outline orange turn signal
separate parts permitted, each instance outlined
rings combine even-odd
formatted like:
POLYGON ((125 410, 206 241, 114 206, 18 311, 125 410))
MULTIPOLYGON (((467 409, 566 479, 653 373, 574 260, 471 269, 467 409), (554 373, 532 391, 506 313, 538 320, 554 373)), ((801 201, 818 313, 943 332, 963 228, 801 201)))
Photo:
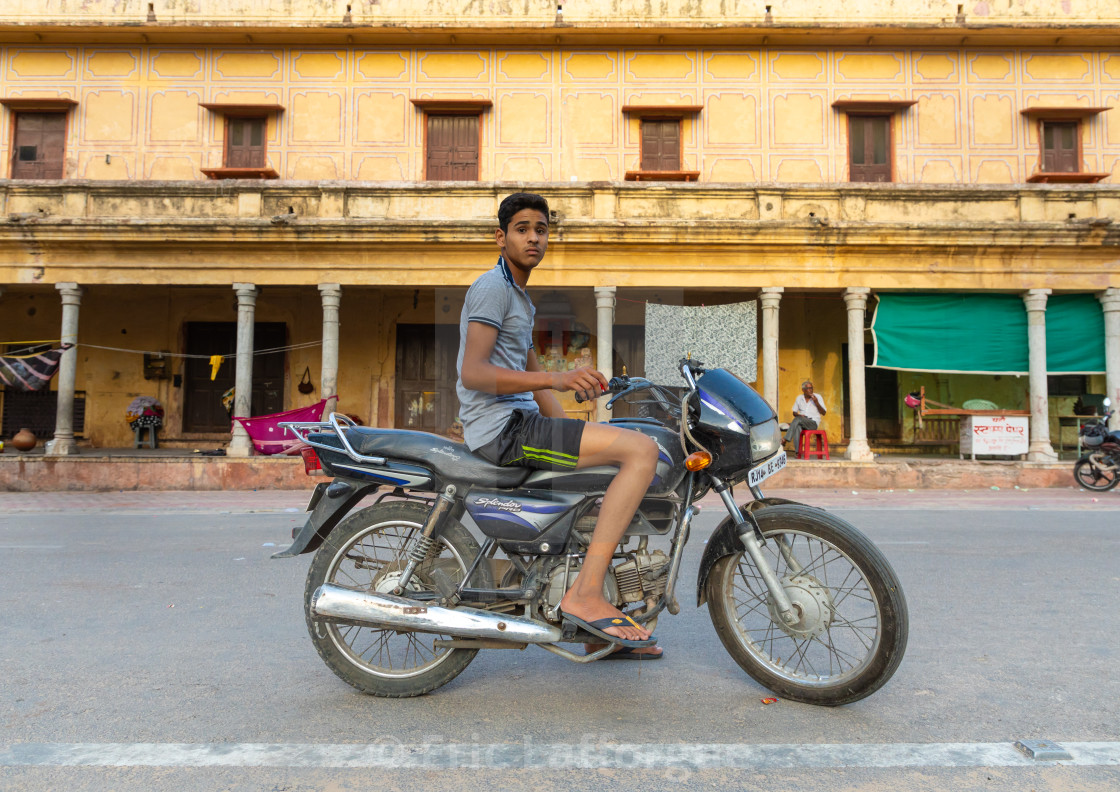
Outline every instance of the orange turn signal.
POLYGON ((705 469, 712 464, 712 455, 705 451, 698 451, 691 454, 686 458, 685 463, 686 469, 693 472, 705 469))

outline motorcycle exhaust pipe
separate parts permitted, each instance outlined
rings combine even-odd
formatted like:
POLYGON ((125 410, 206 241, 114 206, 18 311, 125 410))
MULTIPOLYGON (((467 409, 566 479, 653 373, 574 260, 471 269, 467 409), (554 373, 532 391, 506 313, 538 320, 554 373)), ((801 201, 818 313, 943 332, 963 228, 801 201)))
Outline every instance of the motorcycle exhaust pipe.
POLYGON ((562 637, 561 629, 543 622, 464 607, 446 608, 386 594, 356 591, 325 583, 317 589, 312 597, 311 610, 317 616, 367 624, 375 627, 441 634, 467 638, 492 639, 509 642, 543 644, 559 642, 562 637))

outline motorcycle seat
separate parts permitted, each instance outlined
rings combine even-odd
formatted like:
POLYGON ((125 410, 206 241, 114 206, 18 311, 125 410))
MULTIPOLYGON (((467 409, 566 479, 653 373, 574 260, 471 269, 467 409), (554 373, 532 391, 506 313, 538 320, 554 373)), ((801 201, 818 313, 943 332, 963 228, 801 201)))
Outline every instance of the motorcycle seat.
POLYGON ((472 453, 465 444, 434 434, 416 431, 367 427, 355 427, 346 430, 348 440, 358 453, 368 456, 384 456, 396 461, 416 463, 432 469, 440 478, 451 481, 472 483, 494 488, 510 488, 520 486, 532 472, 529 468, 517 466, 499 467, 472 453))

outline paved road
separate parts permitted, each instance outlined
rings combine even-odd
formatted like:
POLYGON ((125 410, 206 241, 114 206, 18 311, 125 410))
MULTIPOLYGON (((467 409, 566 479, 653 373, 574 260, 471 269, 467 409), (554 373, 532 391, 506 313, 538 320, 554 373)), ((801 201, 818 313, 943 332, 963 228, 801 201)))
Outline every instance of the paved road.
MULTIPOLYGON (((1120 788, 1120 639, 1120 497, 1069 490, 963 492, 779 493, 830 507, 865 530, 886 552, 905 586, 912 620, 908 653, 893 681, 869 699, 836 710, 760 700, 767 695, 724 653, 704 610, 687 605, 680 616, 663 619, 657 632, 669 652, 662 662, 577 666, 540 650, 483 652, 455 682, 425 698, 391 702, 357 695, 323 666, 306 637, 302 614, 302 586, 308 558, 272 562, 268 557, 301 521, 302 493, 185 493, 0 496, 0 790, 265 790, 607 788, 1110 790, 1120 788), (1029 761, 1010 746, 1018 739, 1050 739, 1067 746, 1075 761, 1063 763, 1029 761)), ((682 572, 682 590, 690 592, 704 538, 720 516, 711 504, 701 515, 682 572)))

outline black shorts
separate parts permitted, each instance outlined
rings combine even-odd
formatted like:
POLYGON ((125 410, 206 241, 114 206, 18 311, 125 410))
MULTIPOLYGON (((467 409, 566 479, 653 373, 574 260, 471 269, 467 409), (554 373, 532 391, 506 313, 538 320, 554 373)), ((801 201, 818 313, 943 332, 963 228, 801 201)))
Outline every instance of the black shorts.
POLYGON ((549 418, 535 411, 515 410, 506 425, 494 439, 473 452, 499 466, 520 466, 552 471, 573 470, 577 466, 584 424, 582 420, 563 418, 549 418))

